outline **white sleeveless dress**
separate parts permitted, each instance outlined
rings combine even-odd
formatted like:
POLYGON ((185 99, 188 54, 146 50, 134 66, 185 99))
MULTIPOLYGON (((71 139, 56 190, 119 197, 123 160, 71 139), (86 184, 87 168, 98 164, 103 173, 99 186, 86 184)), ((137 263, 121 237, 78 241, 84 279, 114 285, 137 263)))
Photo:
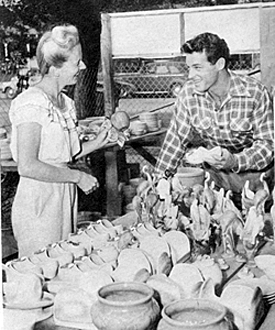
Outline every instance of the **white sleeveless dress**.
MULTIPOLYGON (((12 208, 12 223, 14 235, 18 244, 19 256, 26 256, 50 244, 67 238, 68 234, 76 230, 77 214, 77 188, 75 184, 69 183, 54 183, 44 182, 24 177, 20 177, 20 179, 12 208)), ((17 161, 17 126, 22 123, 33 122, 39 123, 42 127, 41 136, 41 143, 39 153, 39 160, 52 165, 60 167, 67 167, 67 163, 80 151, 80 144, 77 131, 76 122, 76 114, 73 100, 64 95, 65 103, 65 107, 62 112, 55 106, 43 91, 35 87, 31 87, 12 101, 10 112, 10 118, 12 125, 11 146, 11 150, 14 160, 17 161)))

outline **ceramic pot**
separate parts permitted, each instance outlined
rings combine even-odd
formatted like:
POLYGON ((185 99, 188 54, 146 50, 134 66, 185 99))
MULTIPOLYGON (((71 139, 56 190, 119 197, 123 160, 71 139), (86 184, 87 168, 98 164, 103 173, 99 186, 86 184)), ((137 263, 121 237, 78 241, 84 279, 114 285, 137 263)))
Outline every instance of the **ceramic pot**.
POLYGON ((98 300, 92 307, 91 311, 93 322, 99 330, 128 330, 132 329, 139 330, 151 330, 156 329, 160 316, 160 308, 153 296, 153 289, 145 284, 136 282, 121 282, 107 285, 101 288, 98 292, 98 300))
POLYGON ((194 167, 180 167, 177 169, 177 173, 175 175, 180 181, 183 186, 188 187, 192 187, 196 184, 204 185, 205 176, 205 172, 203 169, 194 167))
POLYGON ((158 325, 157 330, 228 330, 232 330, 232 324, 226 317, 226 308, 222 305, 213 301, 204 299, 186 299, 175 301, 165 306, 162 311, 162 318, 158 325))

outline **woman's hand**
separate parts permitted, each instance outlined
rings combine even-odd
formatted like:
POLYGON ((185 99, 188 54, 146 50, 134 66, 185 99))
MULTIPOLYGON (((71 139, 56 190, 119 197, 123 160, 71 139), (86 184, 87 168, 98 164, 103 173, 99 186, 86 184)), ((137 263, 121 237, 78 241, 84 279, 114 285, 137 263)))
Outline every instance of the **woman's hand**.
POLYGON ((108 139, 108 134, 109 130, 108 128, 104 128, 106 129, 101 130, 94 141, 97 143, 99 149, 100 148, 104 146, 109 142, 108 139))
POLYGON ((96 138, 82 143, 82 149, 80 153, 76 155, 75 154, 75 159, 78 159, 91 153, 103 147, 109 142, 108 139, 108 133, 109 129, 106 128, 99 132, 96 138))
POLYGON ((79 180, 77 184, 80 189, 86 194, 89 194, 97 189, 99 186, 98 179, 93 176, 84 172, 80 171, 80 176, 79 180))

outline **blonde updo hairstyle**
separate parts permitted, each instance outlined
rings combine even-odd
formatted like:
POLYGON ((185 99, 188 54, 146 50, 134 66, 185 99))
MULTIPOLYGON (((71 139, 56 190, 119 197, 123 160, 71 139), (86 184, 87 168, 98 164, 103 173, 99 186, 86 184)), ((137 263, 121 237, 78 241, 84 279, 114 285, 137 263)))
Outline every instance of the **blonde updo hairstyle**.
POLYGON ((38 44, 36 52, 37 61, 40 72, 42 77, 48 73, 51 66, 58 68, 62 67, 63 63, 67 61, 70 55, 73 48, 79 44, 79 36, 78 31, 76 27, 72 25, 59 25, 61 26, 56 26, 50 31, 45 32, 41 38, 38 44))

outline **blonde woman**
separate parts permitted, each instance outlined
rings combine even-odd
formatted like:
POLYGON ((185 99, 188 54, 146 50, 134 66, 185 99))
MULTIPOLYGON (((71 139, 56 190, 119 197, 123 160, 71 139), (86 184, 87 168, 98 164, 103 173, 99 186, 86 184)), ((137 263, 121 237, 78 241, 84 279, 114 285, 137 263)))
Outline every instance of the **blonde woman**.
POLYGON ((51 31, 44 33, 37 46, 37 60, 41 75, 32 86, 13 100, 10 111, 10 117, 12 126, 11 150, 14 159, 17 163, 20 180, 12 208, 12 223, 15 238, 18 244, 19 256, 28 255, 49 244, 67 238, 69 233, 75 231, 77 217, 77 186, 88 194, 98 187, 98 182, 96 178, 81 171, 69 169, 67 165, 72 159, 81 157, 101 147, 107 143, 107 131, 102 131, 95 140, 87 142, 81 145, 76 128, 76 115, 74 102, 61 91, 65 86, 75 84, 80 71, 86 68, 82 60, 82 53, 77 28, 71 25, 55 26, 51 31))

